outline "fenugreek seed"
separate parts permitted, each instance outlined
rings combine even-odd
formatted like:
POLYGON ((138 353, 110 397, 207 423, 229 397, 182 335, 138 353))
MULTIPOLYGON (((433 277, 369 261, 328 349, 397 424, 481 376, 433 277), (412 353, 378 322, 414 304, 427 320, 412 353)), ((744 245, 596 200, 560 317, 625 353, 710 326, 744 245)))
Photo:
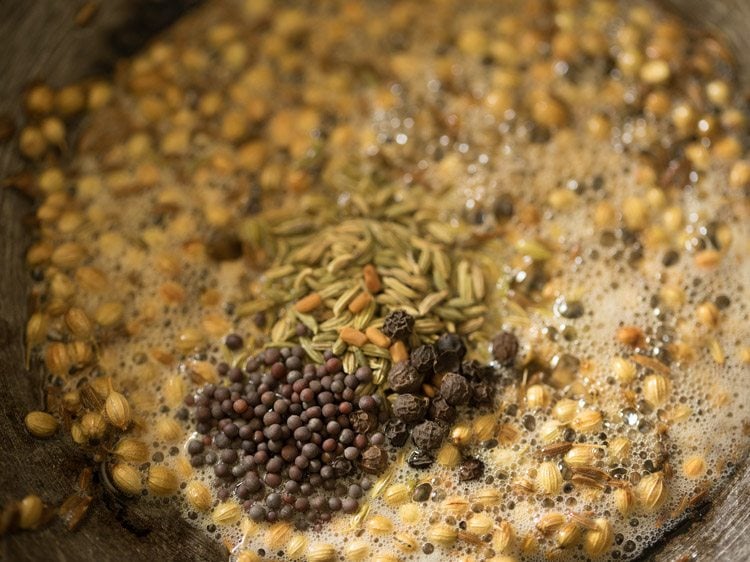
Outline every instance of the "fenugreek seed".
POLYGON ((594 557, 599 556, 609 549, 612 544, 614 538, 614 534, 611 522, 603 518, 599 518, 595 520, 596 529, 587 531, 584 540, 584 549, 588 555, 594 557))
POLYGON ((107 427, 105 418, 97 412, 88 412, 83 415, 80 421, 81 427, 85 436, 90 440, 99 439, 105 434, 107 427))
POLYGON ((115 485, 119 490, 128 495, 136 495, 140 494, 142 487, 141 474, 136 468, 128 464, 122 463, 116 463, 111 470, 112 478, 115 485))
POLYGON ((504 520, 499 523, 492 537, 492 541, 493 549, 498 553, 504 552, 510 545, 514 536, 514 531, 512 526, 509 522, 504 520))
POLYGON ((381 330, 374 326, 366 327, 365 333, 366 337, 371 343, 380 348, 387 349, 391 346, 391 341, 389 337, 384 334, 381 330))
POLYGON ((194 480, 188 483, 185 489, 185 497, 190 506, 199 511, 206 511, 211 507, 212 499, 209 489, 202 483, 194 480))
POLYGON ((315 310, 322 304, 323 300, 320 294, 316 293, 312 293, 301 299, 295 303, 294 308, 297 312, 304 313, 309 313, 315 310))
POLYGON ((233 501, 227 501, 221 503, 216 506, 211 515, 213 522, 217 525, 230 525, 236 522, 240 519, 242 513, 240 505, 233 501))
POLYGON ((453 495, 454 496, 448 496, 441 504, 441 508, 447 513, 458 516, 458 515, 462 515, 467 512, 470 506, 469 502, 465 497, 453 495))
POLYGON ((344 551, 346 560, 361 561, 367 559, 370 553, 370 545, 364 541, 354 541, 347 544, 344 551))
POLYGON ((544 408, 549 405, 550 400, 550 396, 549 392, 545 386, 537 384, 528 387, 526 394, 526 403, 529 408, 534 410, 544 408))
POLYGON ((18 513, 19 517, 18 522, 19 528, 27 530, 34 529, 40 524, 44 508, 44 504, 39 496, 31 494, 26 496, 19 502, 18 509, 18 513))
POLYGON ((577 543, 580 538, 581 531, 578 525, 574 521, 569 521, 560 527, 557 532, 556 537, 557 545, 561 548, 568 548, 577 543))
POLYGON ((367 336, 362 332, 350 326, 346 326, 341 329, 339 333, 341 340, 347 344, 361 348, 363 346, 368 342, 367 336))
POLYGON ((366 308, 372 301, 372 295, 366 291, 362 291, 349 303, 348 308, 351 313, 357 314, 366 308))
POLYGON ((399 341, 394 342, 390 347, 389 350, 393 363, 396 363, 407 360, 409 356, 406 346, 403 341, 399 341))
POLYGON ((651 512, 659 508, 663 503, 666 498, 667 492, 664 480, 664 476, 662 472, 656 472, 643 476, 636 486, 635 491, 635 495, 640 506, 647 512, 651 512))
POLYGON ((167 496, 176 492, 180 484, 179 479, 174 471, 164 466, 157 465, 150 468, 147 480, 149 491, 158 496, 167 496))
POLYGON ((623 326, 616 331, 616 339, 621 343, 635 348, 643 339, 643 332, 640 328, 633 326, 623 326))
POLYGON ((540 464, 537 470, 537 486, 540 491, 546 494, 556 494, 562 486, 563 481, 561 472, 556 463, 549 461, 540 464))
POLYGON ((712 328, 716 327, 718 323, 720 314, 716 305, 710 302, 704 302, 697 307, 696 311, 696 315, 700 323, 707 327, 712 328))
POLYGON ((47 438, 53 436, 58 430, 59 424, 56 418, 46 412, 38 411, 32 411, 27 414, 25 418, 25 424, 28 430, 34 437, 41 438, 47 438))
POLYGON ((586 409, 577 414, 571 424, 571 427, 578 432, 585 433, 589 433, 597 431, 601 428, 603 420, 602 414, 598 410, 586 409))
POLYGON ((385 504, 394 507, 398 506, 409 501, 410 493, 409 487, 406 484, 400 483, 389 486, 384 492, 382 497, 385 504))
POLYGON ((548 512, 541 516, 537 522, 536 527, 542 534, 548 534, 553 532, 560 528, 565 523, 567 519, 562 513, 556 512, 548 512))
POLYGON ((485 513, 476 513, 467 521, 466 526, 467 531, 478 536, 482 536, 490 532, 494 525, 494 519, 485 513))
POLYGON ((412 503, 407 504, 403 505, 399 508, 398 513, 400 520, 404 523, 408 525, 414 524, 420 521, 421 517, 420 509, 417 505, 412 503))
POLYGON ((612 371, 616 379, 622 384, 630 384, 635 379, 636 373, 636 367, 632 362, 622 357, 613 357, 611 364, 612 371))
POLYGON ((120 440, 116 445, 113 452, 119 459, 127 462, 138 463, 142 463, 148 461, 149 451, 148 446, 142 441, 132 438, 127 437, 120 440))
POLYGON ((333 562, 336 558, 336 550, 332 545, 324 543, 316 543, 311 545, 307 553, 307 562, 333 562))
POLYGON ((644 378, 643 385, 643 394, 644 398, 651 406, 656 407, 661 406, 668 398, 670 390, 670 385, 669 381, 665 376, 658 374, 651 374, 644 378))
POLYGON ((683 472, 686 477, 690 479, 696 479, 701 477, 706 471, 706 461, 702 456, 696 455, 685 460, 683 464, 683 472))
POLYGON ((130 406, 126 398, 120 392, 112 391, 108 396, 105 402, 105 411, 107 418, 111 424, 118 428, 123 430, 127 428, 131 420, 131 415, 130 406))
POLYGON ((613 493, 615 506, 621 514, 624 517, 628 516, 632 511, 634 503, 634 494, 630 487, 624 487, 622 488, 616 488, 613 493))
POLYGON ((383 535, 391 532, 393 528, 393 524, 390 519, 382 515, 373 515, 366 521, 365 526, 370 533, 374 535, 383 535))
POLYGON ((570 423, 576 415, 578 409, 578 405, 577 401, 571 399, 563 398, 556 402, 552 409, 552 415, 560 422, 564 424, 570 423))
POLYGON ((610 442, 607 451, 611 459, 616 461, 621 462, 629 458, 631 449, 631 443, 629 439, 625 437, 615 437, 610 442))
POLYGON ((458 539, 458 532, 454 527, 445 523, 437 523, 429 528, 426 534, 428 541, 445 546, 451 546, 458 539))
POLYGON ((286 545, 285 552, 290 558, 298 558, 302 556, 306 550, 308 545, 308 540, 304 535, 297 533, 291 537, 286 545))

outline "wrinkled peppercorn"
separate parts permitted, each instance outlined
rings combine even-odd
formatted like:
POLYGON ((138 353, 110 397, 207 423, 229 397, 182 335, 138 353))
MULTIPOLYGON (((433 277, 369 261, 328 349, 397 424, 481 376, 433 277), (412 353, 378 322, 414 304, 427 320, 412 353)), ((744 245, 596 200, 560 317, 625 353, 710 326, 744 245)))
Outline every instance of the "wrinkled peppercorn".
POLYGON ((436 349, 439 354, 449 351, 458 355, 460 359, 463 359, 467 350, 461 338, 458 334, 450 333, 445 333, 441 335, 436 343, 436 349))
POLYGON ((492 350, 493 356, 497 362, 504 366, 509 366, 513 364, 519 348, 518 340, 514 334, 504 331, 495 336, 492 343, 492 350))
POLYGON ((392 409, 395 416, 404 421, 410 423, 422 421, 425 417, 427 412, 428 402, 427 398, 411 394, 399 394, 394 401, 392 405, 392 409))
POLYGON ((469 361, 464 361, 461 365, 461 374, 468 379, 477 381, 490 379, 494 377, 495 371, 491 366, 483 364, 476 360, 469 361))
POLYGON ((400 393, 413 393, 419 391, 421 387, 423 376, 407 361, 402 361, 394 364, 388 375, 388 383, 391 389, 400 393))
POLYGON ((437 422, 428 420, 421 423, 415 427, 412 432, 412 440, 417 448, 427 451, 437 449, 441 445, 446 434, 446 430, 444 426, 437 422))
POLYGON ((368 447, 363 453, 362 452, 360 465, 363 471, 373 474, 377 474, 383 471, 388 463, 388 454, 384 449, 376 445, 368 447))
POLYGON ((492 402, 494 393, 493 388, 491 384, 482 382, 483 383, 477 383, 471 384, 471 401, 477 405, 484 405, 492 402))
POLYGON ((431 376, 434 371, 435 351, 432 345, 422 345, 413 350, 410 355, 410 361, 412 365, 422 376, 427 377, 431 376))
POLYGON ((425 469, 430 467, 434 462, 434 458, 429 454, 425 452, 416 450, 411 452, 407 459, 407 464, 411 467, 417 469, 425 469))
POLYGON ((458 481, 471 481, 480 478, 484 472, 484 463, 476 458, 467 458, 460 464, 458 471, 458 481))
POLYGON ((456 417, 456 411, 454 407, 449 404, 442 396, 439 395, 431 400, 428 412, 431 419, 448 423, 450 423, 454 421, 456 417))
POLYGON ((455 373, 448 373, 443 377, 440 388, 440 393, 447 403, 453 406, 466 404, 471 396, 471 391, 470 386, 466 378, 459 374, 455 373))
POLYGON ((407 340, 410 336, 413 330, 414 324, 414 318, 410 315, 402 310, 396 310, 386 316, 382 329, 383 333, 392 339, 397 340, 407 340))
POLYGON ((440 374, 448 372, 453 372, 458 370, 460 366, 460 358, 454 351, 446 351, 444 352, 439 352, 436 357, 433 363, 433 369, 436 374, 440 374))
POLYGON ((368 433, 376 427, 377 421, 374 415, 368 412, 359 410, 349 414, 349 420, 352 427, 357 433, 368 433))
POLYGON ((406 443, 409 433, 406 423, 398 419, 390 419, 384 424, 383 431, 385 435, 388 439, 390 444, 395 447, 401 447, 406 443))

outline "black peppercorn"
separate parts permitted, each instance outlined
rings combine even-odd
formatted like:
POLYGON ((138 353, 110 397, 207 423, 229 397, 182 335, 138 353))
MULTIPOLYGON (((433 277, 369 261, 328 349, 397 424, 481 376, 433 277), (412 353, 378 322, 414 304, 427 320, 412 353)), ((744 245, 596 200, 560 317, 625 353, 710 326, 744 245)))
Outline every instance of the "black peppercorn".
POLYGON ((413 393, 419 391, 422 383, 423 377, 411 363, 407 361, 402 361, 393 365, 388 375, 388 383, 391 389, 400 393, 413 393))
POLYGON ((420 449, 429 451, 439 448, 446 434, 446 430, 444 426, 437 422, 428 420, 421 423, 414 428, 412 432, 412 440, 416 447, 420 449))
POLYGON ((492 344, 493 348, 492 350, 493 356, 497 362, 504 366, 509 366, 513 364, 519 348, 518 340, 515 335, 507 331, 503 331, 494 337, 492 344))
POLYGON ((382 330, 384 334, 394 340, 399 340, 406 341, 410 336, 414 327, 414 318, 403 310, 397 310, 388 314, 385 318, 382 330))
POLYGON ((406 443, 409 434, 407 426, 402 420, 396 419, 390 419, 384 424, 383 431, 385 435, 388 439, 390 444, 395 447, 401 447, 406 443))
POLYGON ((461 374, 470 380, 474 380, 478 381, 491 379, 495 376, 495 371, 492 366, 485 365, 476 360, 472 360, 470 361, 464 361, 461 365, 461 374))
POLYGON ((447 423, 452 423, 455 419, 457 414, 455 408, 449 404, 442 396, 439 395, 431 400, 428 412, 431 419, 447 423))
POLYGON ((456 373, 448 373, 443 377, 440 388, 440 393, 447 403, 454 406, 466 404, 471 396, 471 390, 468 382, 465 377, 456 373))
POLYGON ((372 474, 377 474, 384 470, 388 462, 388 455, 385 450, 378 446, 374 445, 368 448, 362 453, 360 465, 363 471, 372 474))
POLYGON ((410 394, 399 394, 396 398, 392 405, 393 412, 396 417, 408 423, 418 422, 424 419, 427 412, 428 402, 427 398, 410 394))
POLYGON ((492 403, 494 393, 492 386, 488 383, 480 382, 482 383, 475 383, 471 384, 471 402, 477 405, 484 405, 492 403))
POLYGON ((353 430, 359 433, 367 433, 374 429, 377 423, 375 416, 367 412, 360 410, 358 410, 349 415, 349 420, 353 430))
POLYGON ((467 350, 462 340, 458 334, 449 333, 445 333, 441 335, 436 343, 436 350, 438 354, 450 351, 458 355, 459 359, 463 359, 467 350))
POLYGON ((407 464, 411 467, 417 469, 425 469, 430 467, 434 462, 434 458, 426 452, 416 450, 411 452, 407 459, 407 464))
POLYGON ((484 471, 484 463, 476 458, 467 458, 460 464, 458 471, 458 481, 470 481, 475 480, 481 477, 484 471))
POLYGON ((432 345, 423 345, 412 350, 410 357, 410 361, 412 365, 423 377, 430 377, 434 372, 435 351, 432 345))

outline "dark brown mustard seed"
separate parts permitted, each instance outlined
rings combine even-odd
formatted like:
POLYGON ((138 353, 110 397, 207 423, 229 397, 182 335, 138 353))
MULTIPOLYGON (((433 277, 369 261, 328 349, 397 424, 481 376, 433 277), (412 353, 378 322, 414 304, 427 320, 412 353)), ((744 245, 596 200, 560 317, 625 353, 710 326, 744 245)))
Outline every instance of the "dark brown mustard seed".
POLYGON ((494 337, 492 344, 492 353, 494 358, 500 365, 507 366, 511 366, 513 363, 518 352, 519 346, 518 340, 515 335, 507 331, 503 331, 494 337))
POLYGON ((455 373, 448 373, 443 378, 440 387, 440 394, 445 400, 449 404, 453 406, 462 405, 466 404, 471 396, 471 390, 468 381, 462 375, 455 373))
POLYGON ((396 310, 387 315, 384 321, 382 330, 385 335, 394 340, 400 340, 405 341, 411 336, 414 326, 414 318, 410 315, 402 310, 396 310))
POLYGON ((422 421, 426 416, 428 405, 428 399, 424 397, 418 396, 411 394, 398 394, 392 405, 393 412, 396 417, 408 423, 412 423, 422 421))
POLYGON ((413 428, 412 435, 412 440, 417 448, 427 451, 433 450, 439 448, 445 438, 446 432, 446 428, 441 424, 437 422, 428 420, 421 423, 413 428))
POLYGON ((401 393, 414 393, 419 391, 421 387, 423 376, 409 361, 402 361, 395 364, 388 373, 388 382, 389 386, 393 391, 401 393))
POLYGON ((244 344, 244 340, 239 334, 233 333, 228 335, 225 339, 225 344, 230 350, 235 351, 241 349, 244 344))

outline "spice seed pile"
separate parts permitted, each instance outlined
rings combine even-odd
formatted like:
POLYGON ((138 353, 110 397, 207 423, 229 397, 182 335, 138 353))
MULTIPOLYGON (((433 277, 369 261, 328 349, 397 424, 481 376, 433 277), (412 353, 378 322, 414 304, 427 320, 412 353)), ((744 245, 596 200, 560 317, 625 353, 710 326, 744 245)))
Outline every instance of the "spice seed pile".
POLYGON ((29 168, 7 182, 37 196, 38 238, 27 251, 33 305, 25 334, 30 365, 42 363, 49 378, 45 402, 23 420, 32 437, 66 439, 90 460, 67 498, 42 497, 26 489, 3 506, 1 532, 20 532, 59 520, 70 530, 84 525, 98 486, 126 501, 173 501, 195 527, 222 542, 233 562, 367 560, 632 560, 723 486, 749 450, 750 349, 747 295, 750 273, 750 161, 747 154, 747 109, 728 50, 719 39, 685 24, 653 3, 608 0, 496 1, 383 2, 279 3, 266 0, 208 1, 105 80, 59 87, 31 85, 23 101, 28 117, 15 138, 29 168))

